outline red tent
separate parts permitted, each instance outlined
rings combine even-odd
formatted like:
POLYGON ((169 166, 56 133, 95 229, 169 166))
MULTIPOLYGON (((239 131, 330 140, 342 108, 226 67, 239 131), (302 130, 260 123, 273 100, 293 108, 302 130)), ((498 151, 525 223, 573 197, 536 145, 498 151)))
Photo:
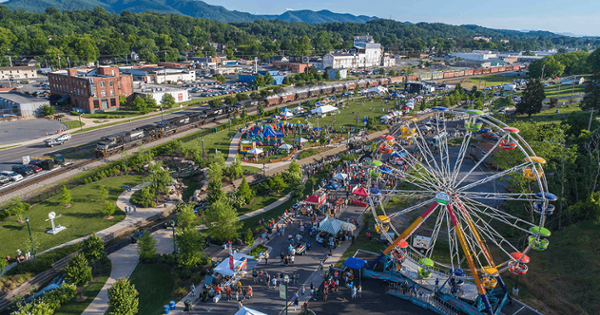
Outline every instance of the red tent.
POLYGON ((324 203, 326 199, 326 195, 325 194, 319 195, 315 194, 310 196, 304 201, 313 204, 319 205, 324 203))
POLYGON ((368 197, 368 193, 366 189, 362 187, 356 189, 351 193, 358 196, 367 197, 368 197))

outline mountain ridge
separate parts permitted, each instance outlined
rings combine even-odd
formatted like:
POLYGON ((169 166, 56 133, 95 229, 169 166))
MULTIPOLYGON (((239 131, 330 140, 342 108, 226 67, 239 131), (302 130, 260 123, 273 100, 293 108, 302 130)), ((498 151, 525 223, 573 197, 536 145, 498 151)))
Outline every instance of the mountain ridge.
POLYGON ((357 16, 347 13, 337 13, 327 10, 314 11, 310 10, 290 10, 278 15, 260 15, 234 10, 229 10, 222 6, 209 4, 200 0, 156 0, 152 1, 148 0, 9 0, 1 4, 13 10, 22 10, 32 12, 42 13, 49 7, 54 7, 62 11, 69 11, 90 9, 91 10, 98 6, 103 8, 111 13, 120 13, 127 11, 138 13, 149 11, 178 14, 207 19, 228 23, 251 22, 257 20, 280 20, 290 22, 301 22, 313 24, 318 24, 330 22, 341 22, 364 23, 379 18, 362 15, 357 16))

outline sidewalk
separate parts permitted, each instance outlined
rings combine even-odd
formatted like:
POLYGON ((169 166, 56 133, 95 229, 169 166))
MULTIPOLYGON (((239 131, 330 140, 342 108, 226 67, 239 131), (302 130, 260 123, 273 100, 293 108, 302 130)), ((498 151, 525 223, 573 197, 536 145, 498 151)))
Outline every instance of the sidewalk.
POLYGON ((242 134, 238 132, 234 136, 231 141, 229 147, 229 151, 228 156, 226 160, 226 165, 229 166, 233 163, 238 152, 239 144, 242 134))
POLYGON ((107 281, 99 293, 81 315, 104 315, 108 309, 108 289, 120 278, 129 278, 129 277, 139 262, 137 250, 138 249, 137 244, 131 244, 109 255, 108 256, 112 264, 111 274, 107 281))

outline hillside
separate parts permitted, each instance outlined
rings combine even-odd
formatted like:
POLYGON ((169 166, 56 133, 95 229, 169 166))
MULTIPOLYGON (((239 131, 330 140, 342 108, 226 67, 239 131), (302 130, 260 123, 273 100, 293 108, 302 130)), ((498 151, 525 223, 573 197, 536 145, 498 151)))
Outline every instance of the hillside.
POLYGON ((198 18, 204 18, 226 23, 235 22, 249 22, 257 20, 280 20, 290 22, 302 22, 316 24, 330 22, 343 22, 364 23, 377 18, 365 16, 355 16, 351 14, 339 14, 327 10, 315 11, 310 10, 288 11, 279 15, 256 15, 244 12, 228 10, 222 6, 211 5, 202 1, 190 0, 176 0, 172 1, 164 0, 10 0, 2 4, 14 10, 18 9, 31 12, 43 13, 48 7, 55 7, 61 11, 67 11, 91 9, 97 6, 105 8, 108 12, 119 13, 126 11, 137 13, 152 11, 163 13, 170 13, 186 15, 198 18))

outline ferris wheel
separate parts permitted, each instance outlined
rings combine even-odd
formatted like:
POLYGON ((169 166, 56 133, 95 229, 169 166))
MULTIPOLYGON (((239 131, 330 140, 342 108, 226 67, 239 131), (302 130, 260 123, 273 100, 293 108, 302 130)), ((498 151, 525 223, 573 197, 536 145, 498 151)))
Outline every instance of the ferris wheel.
POLYGON ((371 194, 369 198, 370 208, 376 220, 375 230, 387 238, 390 244, 372 265, 384 257, 402 264, 408 260, 417 265, 419 279, 429 279, 436 270, 449 275, 452 285, 459 285, 466 281, 475 284, 480 302, 484 304, 487 313, 492 313, 488 294, 497 287, 507 291, 500 275, 506 271, 520 277, 527 273, 530 259, 527 253, 532 250, 543 251, 549 246, 550 231, 544 227, 546 220, 554 211, 553 201, 558 198, 549 192, 543 168, 545 160, 537 155, 519 134, 519 130, 508 126, 501 121, 478 110, 463 110, 434 107, 432 117, 420 125, 414 117, 406 117, 398 135, 387 135, 378 147, 380 159, 374 158, 371 168, 371 194), (486 170, 483 164, 492 162, 492 154, 506 151, 517 164, 494 172, 486 170), (528 183, 529 193, 511 193, 502 186, 502 181, 510 177, 524 178, 528 183), (387 214, 384 199, 391 197, 407 197, 413 204, 397 212, 387 214), (400 179, 406 189, 390 189, 380 182, 382 173, 400 179), (501 206, 506 201, 521 203, 520 208, 532 210, 510 213, 501 206), (395 232, 395 240, 386 232, 395 232), (382 163, 383 157, 389 157, 387 163, 382 163), (407 224, 394 224, 401 219, 407 224), (502 236, 507 230, 511 237, 502 236), (468 156, 476 156, 472 161, 468 156))

